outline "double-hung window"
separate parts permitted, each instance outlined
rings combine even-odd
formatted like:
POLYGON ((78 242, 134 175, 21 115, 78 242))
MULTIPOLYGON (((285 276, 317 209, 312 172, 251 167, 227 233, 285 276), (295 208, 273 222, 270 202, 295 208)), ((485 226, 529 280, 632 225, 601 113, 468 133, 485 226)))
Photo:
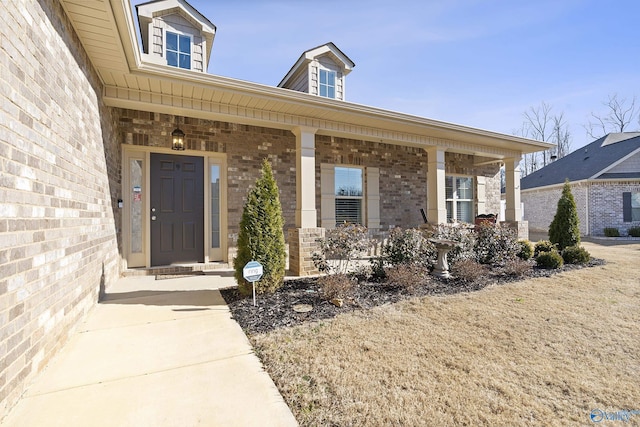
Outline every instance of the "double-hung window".
POLYGON ((623 222, 633 222, 640 221, 640 193, 623 192, 623 222))
POLYGON ((335 98, 336 72, 320 69, 319 74, 319 95, 323 97, 331 98, 335 98))
POLYGON ((446 176, 445 180, 447 219, 450 221, 456 220, 471 223, 473 222, 473 205, 474 201, 473 190, 473 177, 468 177, 446 176))
POLYGON ((186 69, 191 69, 191 38, 188 36, 166 31, 166 56, 168 65, 186 69))
POLYGON ((356 167, 335 167, 335 220, 337 225, 346 222, 357 224, 363 224, 362 210, 363 198, 363 169, 356 167))

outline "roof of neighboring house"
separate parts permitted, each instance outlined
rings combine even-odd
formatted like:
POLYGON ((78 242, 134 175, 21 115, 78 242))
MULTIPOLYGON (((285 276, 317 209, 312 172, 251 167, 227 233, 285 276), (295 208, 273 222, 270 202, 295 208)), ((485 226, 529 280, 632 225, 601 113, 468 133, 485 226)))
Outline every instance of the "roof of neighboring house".
POLYGON ((636 172, 616 173, 607 173, 610 169, 625 159, 636 153, 640 153, 640 132, 629 132, 625 133, 611 133, 587 145, 576 150, 564 157, 532 173, 521 179, 521 190, 563 183, 567 179, 572 182, 589 179, 616 179, 640 178, 640 170, 636 172))

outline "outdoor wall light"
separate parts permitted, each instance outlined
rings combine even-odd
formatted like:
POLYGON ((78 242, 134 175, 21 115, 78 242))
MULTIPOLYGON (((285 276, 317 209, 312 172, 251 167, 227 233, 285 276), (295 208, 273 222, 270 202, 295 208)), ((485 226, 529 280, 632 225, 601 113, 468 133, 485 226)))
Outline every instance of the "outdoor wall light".
POLYGON ((184 142, 185 134, 179 127, 175 127, 177 128, 172 132, 172 149, 180 151, 185 150, 184 142))

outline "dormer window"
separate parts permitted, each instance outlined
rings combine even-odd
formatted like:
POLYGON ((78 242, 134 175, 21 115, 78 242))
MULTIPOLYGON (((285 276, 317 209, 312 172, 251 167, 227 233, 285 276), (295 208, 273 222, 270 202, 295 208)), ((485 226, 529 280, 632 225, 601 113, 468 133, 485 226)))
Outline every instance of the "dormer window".
POLYGON ((336 72, 322 69, 319 72, 319 96, 335 99, 336 77, 336 72))
POLYGON ((191 69, 191 37, 167 31, 166 32, 166 57, 168 65, 186 69, 191 69))

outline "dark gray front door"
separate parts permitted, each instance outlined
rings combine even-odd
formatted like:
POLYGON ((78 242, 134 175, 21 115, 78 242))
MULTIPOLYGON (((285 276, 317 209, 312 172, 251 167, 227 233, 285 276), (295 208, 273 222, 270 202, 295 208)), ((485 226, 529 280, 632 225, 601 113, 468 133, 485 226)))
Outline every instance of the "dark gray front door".
POLYGON ((151 266, 204 261, 204 160, 200 157, 182 156, 166 154, 151 154, 150 171, 151 187, 151 266))

